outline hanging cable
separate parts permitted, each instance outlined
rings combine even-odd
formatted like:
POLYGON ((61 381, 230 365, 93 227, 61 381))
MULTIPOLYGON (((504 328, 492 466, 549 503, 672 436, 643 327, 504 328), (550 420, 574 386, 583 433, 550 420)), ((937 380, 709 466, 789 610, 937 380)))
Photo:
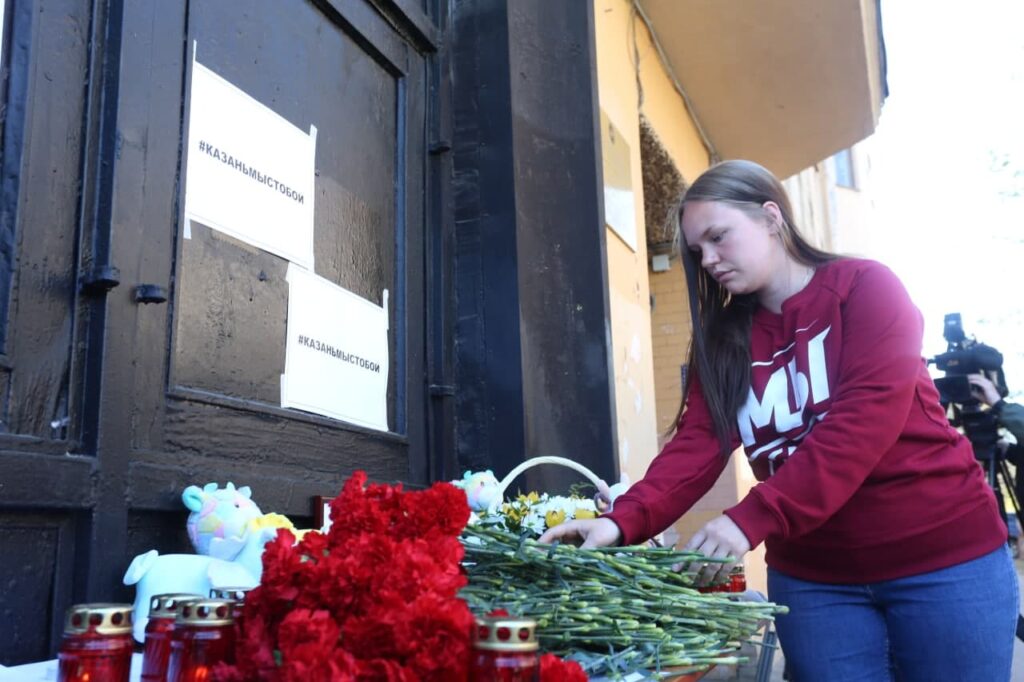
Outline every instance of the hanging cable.
POLYGON ((692 102, 688 95, 678 80, 670 64, 666 54, 654 30, 652 22, 640 4, 639 0, 632 0, 632 10, 631 15, 634 61, 634 66, 636 70, 640 104, 642 105, 643 97, 640 79, 639 51, 635 27, 635 20, 637 16, 644 22, 664 70, 679 95, 682 99, 685 107, 695 127, 708 156, 710 165, 719 162, 721 158, 700 122, 692 102))

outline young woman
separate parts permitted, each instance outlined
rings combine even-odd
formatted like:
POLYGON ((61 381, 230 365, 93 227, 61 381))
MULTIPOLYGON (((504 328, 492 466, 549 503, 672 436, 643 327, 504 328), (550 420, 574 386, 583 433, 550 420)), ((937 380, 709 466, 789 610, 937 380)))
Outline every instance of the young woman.
POLYGON ((713 166, 688 189, 679 210, 694 327, 688 378, 676 434, 651 465, 645 477, 615 501, 613 511, 600 519, 572 522, 548 531, 542 539, 581 542, 586 547, 636 543, 663 531, 710 489, 734 449, 741 445, 759 482, 741 502, 705 525, 686 545, 709 556, 740 558, 753 547, 765 542, 770 599, 789 607, 790 613, 777 619, 777 629, 789 667, 797 682, 860 680, 1009 680, 1018 600, 1016 576, 995 501, 967 440, 950 427, 922 358, 923 319, 897 278, 880 263, 831 255, 812 247, 797 233, 786 192, 772 173, 752 162, 732 161, 713 166))

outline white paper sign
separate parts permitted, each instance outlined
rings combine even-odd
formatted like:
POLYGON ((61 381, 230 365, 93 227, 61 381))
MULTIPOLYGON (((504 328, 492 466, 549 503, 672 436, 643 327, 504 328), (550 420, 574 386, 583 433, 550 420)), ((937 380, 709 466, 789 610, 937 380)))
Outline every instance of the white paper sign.
POLYGON ((638 249, 636 218, 636 210, 631 167, 631 152, 627 141, 602 109, 600 116, 602 131, 602 171, 603 175, 605 222, 634 252, 638 249))
POLYGON ((327 416, 376 430, 387 431, 387 393, 389 362, 388 339, 388 291, 383 291, 383 306, 376 305, 308 271, 290 264, 288 270, 289 295, 285 371, 281 379, 281 401, 283 407, 291 407, 327 416))
POLYGON ((189 122, 185 201, 185 219, 199 222, 312 270, 314 266, 313 251, 316 128, 308 134, 193 59, 189 122))

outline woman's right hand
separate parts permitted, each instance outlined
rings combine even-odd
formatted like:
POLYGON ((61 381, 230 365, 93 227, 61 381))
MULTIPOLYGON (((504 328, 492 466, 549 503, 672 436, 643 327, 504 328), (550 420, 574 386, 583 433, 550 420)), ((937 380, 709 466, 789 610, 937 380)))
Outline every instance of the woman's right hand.
POLYGON ((618 545, 621 540, 621 532, 617 524, 606 518, 576 520, 563 523, 548 530, 539 538, 539 542, 548 544, 556 540, 566 543, 579 545, 584 549, 618 545))

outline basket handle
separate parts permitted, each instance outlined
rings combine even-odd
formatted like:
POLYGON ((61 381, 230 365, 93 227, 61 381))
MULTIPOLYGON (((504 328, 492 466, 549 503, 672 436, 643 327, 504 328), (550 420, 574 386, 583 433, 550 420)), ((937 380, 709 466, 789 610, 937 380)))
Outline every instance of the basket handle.
POLYGON ((585 477, 599 489, 606 483, 586 467, 572 460, 558 456, 539 456, 527 460, 521 463, 506 475, 498 485, 493 505, 499 505, 505 499, 505 491, 515 478, 528 469, 541 464, 556 464, 571 468, 585 477))

